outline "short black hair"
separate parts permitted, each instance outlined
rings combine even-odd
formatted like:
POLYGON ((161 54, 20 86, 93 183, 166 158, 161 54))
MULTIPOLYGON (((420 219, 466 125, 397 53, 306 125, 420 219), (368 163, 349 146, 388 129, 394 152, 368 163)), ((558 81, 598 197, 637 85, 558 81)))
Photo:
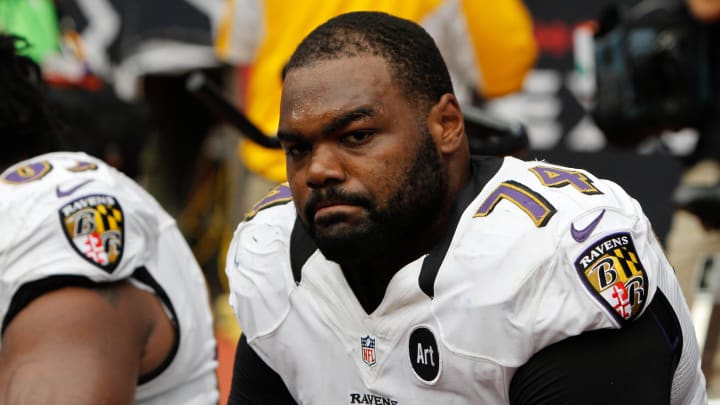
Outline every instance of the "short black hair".
POLYGON ((5 33, 0 33, 0 143, 0 170, 25 158, 58 149, 61 145, 59 138, 60 123, 55 117, 46 96, 46 92, 41 69, 37 63, 29 57, 21 53, 31 45, 24 38, 5 33))
POLYGON ((432 37, 419 25, 411 21, 380 12, 360 11, 338 15, 314 29, 298 46, 283 71, 283 78, 288 71, 298 68, 310 66, 316 62, 363 55, 371 55, 383 57, 387 62, 394 80, 401 86, 409 100, 417 100, 428 107, 435 104, 443 94, 454 93, 448 69, 432 37))

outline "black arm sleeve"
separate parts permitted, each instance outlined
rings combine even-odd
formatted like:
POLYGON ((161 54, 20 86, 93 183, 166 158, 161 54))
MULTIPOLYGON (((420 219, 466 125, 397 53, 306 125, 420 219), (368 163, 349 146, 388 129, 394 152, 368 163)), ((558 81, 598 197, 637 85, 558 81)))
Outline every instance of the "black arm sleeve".
POLYGON ((264 405, 269 404, 286 405, 292 405, 296 404, 279 375, 268 366, 254 351, 249 345, 243 334, 238 343, 235 358, 231 388, 228 400, 228 405, 264 405))
POLYGON ((571 337, 545 348, 537 353, 524 365, 518 369, 511 382, 509 392, 511 405, 551 405, 638 404, 669 404, 673 375, 678 363, 683 344, 681 328, 672 308, 662 292, 658 290, 655 297, 643 315, 634 322, 619 329, 608 329, 598 330, 571 337))

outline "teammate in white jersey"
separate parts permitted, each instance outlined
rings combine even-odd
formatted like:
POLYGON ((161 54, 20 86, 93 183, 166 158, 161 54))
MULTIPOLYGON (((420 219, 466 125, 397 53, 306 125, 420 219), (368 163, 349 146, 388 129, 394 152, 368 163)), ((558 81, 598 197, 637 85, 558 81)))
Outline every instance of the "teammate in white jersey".
POLYGON ((461 110, 455 98, 445 65, 431 38, 417 24, 380 13, 365 12, 340 15, 317 28, 298 46, 285 71, 278 136, 286 153, 288 182, 270 193, 237 228, 226 259, 232 301, 244 334, 238 345, 230 404, 700 404, 708 402, 690 315, 672 271, 640 205, 615 184, 578 169, 508 158, 470 156, 461 110))
POLYGON ((0 136, 5 144, 0 152, 0 404, 218 404, 214 335, 207 291, 203 276, 173 219, 135 182, 101 161, 82 153, 54 152, 20 160, 53 145, 53 123, 42 98, 39 68, 29 59, 15 53, 17 38, 0 34, 0 136))

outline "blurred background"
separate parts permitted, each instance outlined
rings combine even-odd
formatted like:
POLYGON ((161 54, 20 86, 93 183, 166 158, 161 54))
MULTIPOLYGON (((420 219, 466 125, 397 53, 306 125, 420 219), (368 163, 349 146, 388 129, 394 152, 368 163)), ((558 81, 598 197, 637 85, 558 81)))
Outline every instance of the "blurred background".
POLYGON ((474 153, 516 156, 583 168, 620 184, 642 204, 671 260, 693 312, 712 398, 720 395, 716 364, 720 311, 715 311, 720 274, 718 270, 720 184, 718 119, 720 63, 718 35, 719 1, 503 0, 417 0, 413 1, 325 0, 292 3, 274 0, 0 0, 0 29, 26 37, 33 46, 28 51, 41 65, 65 125, 63 136, 69 149, 82 150, 104 159, 146 187, 177 220, 205 274, 215 305, 222 397, 227 395, 235 345, 241 331, 227 302, 224 269, 225 250, 236 225, 265 193, 284 178, 283 157, 273 136, 277 125, 282 68, 295 46, 313 27, 342 12, 365 9, 381 10, 420 22, 434 37, 449 65, 456 92, 466 111, 466 121, 474 153))

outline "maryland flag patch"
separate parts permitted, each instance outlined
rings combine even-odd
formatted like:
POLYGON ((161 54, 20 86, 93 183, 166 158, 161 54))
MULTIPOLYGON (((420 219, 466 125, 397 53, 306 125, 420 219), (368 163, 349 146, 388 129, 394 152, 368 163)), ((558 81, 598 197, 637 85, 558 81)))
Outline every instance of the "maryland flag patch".
POLYGON ((595 242, 588 248, 575 260, 574 265, 583 283, 597 300, 606 307, 613 316, 621 323, 629 322, 640 314, 646 303, 648 282, 646 272, 638 257, 631 235, 627 233, 615 233, 595 242))
POLYGON ((124 244, 124 217, 122 209, 114 197, 107 195, 96 194, 82 197, 74 200, 63 206, 59 211, 61 223, 64 233, 74 250, 86 260, 111 274, 119 263, 122 256, 124 244))

